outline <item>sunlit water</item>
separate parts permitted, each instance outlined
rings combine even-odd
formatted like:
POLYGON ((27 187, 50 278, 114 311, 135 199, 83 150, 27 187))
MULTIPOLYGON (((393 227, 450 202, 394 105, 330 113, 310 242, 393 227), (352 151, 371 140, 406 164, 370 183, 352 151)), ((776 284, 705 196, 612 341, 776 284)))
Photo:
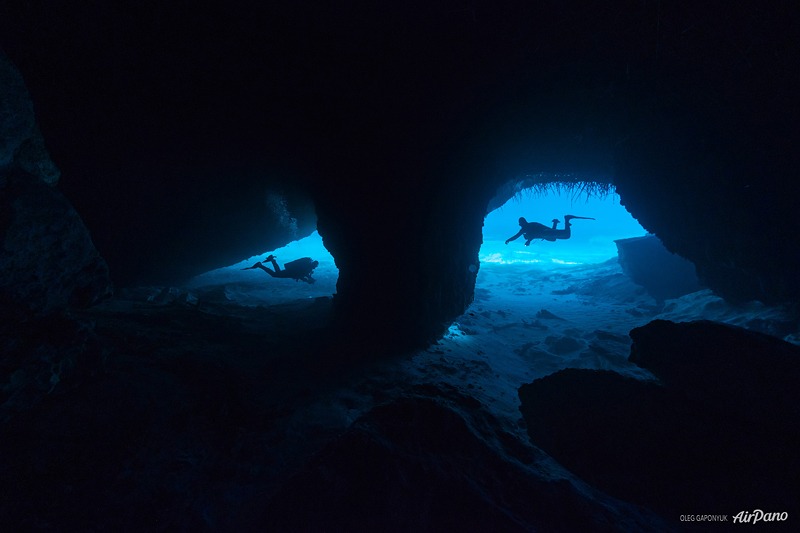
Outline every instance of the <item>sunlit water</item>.
POLYGON ((648 232, 619 204, 619 195, 611 194, 604 198, 577 198, 568 194, 550 194, 543 196, 524 194, 511 200, 485 217, 483 232, 484 240, 479 256, 481 263, 505 264, 532 263, 539 267, 556 267, 600 263, 616 256, 617 252, 614 240, 642 236, 648 232), (538 222, 550 227, 552 219, 559 219, 558 229, 564 229, 564 218, 566 214, 595 218, 595 220, 585 220, 577 219, 572 221, 572 235, 570 239, 551 242, 536 239, 526 248, 524 236, 506 245, 504 241, 519 231, 518 219, 523 216, 530 222, 538 222))
POLYGON ((195 277, 187 284, 187 288, 199 291, 216 290, 215 298, 224 301, 234 301, 243 305, 267 305, 302 299, 329 296, 335 293, 338 271, 332 256, 324 246, 322 239, 318 232, 314 231, 311 235, 273 251, 267 251, 229 266, 210 271, 195 277), (281 266, 290 261, 304 257, 310 257, 320 263, 313 274, 316 283, 310 284, 289 279, 273 278, 260 269, 248 269, 259 261, 263 262, 268 254, 273 254, 281 266))

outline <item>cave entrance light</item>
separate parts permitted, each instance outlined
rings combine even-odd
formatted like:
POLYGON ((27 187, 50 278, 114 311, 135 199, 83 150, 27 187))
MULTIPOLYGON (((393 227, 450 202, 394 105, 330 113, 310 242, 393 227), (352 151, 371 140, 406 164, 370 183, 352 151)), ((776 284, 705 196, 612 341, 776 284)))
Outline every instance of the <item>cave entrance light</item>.
POLYGON ((620 205, 619 197, 613 190, 607 194, 595 196, 570 192, 581 188, 557 188, 552 192, 522 191, 510 199, 505 204, 489 213, 485 218, 483 230, 483 242, 479 256, 482 265, 493 264, 499 265, 526 264, 540 268, 557 268, 600 263, 618 256, 614 240, 645 235, 647 231, 620 205), (558 229, 564 229, 564 218, 567 214, 595 218, 595 220, 573 220, 572 225, 572 235, 570 239, 553 242, 534 240, 526 248, 523 236, 507 245, 503 242, 519 230, 518 219, 523 216, 530 222, 537 222, 550 226, 552 219, 559 219, 558 229))
POLYGON ((519 386, 566 368, 584 368, 612 370, 630 377, 644 378, 648 373, 627 360, 630 352, 629 331, 647 321, 643 315, 627 312, 649 297, 626 282, 620 266, 616 262, 617 252, 614 240, 642 236, 647 233, 620 204, 610 185, 572 180, 568 182, 533 182, 534 189, 517 186, 523 180, 516 180, 500 192, 490 205, 499 206, 485 216, 474 298, 467 311, 454 321, 433 349, 414 356, 413 363, 427 380, 436 371, 436 378, 479 400, 499 420, 506 420, 510 431, 519 431, 519 386), (523 237, 506 245, 504 241, 518 232, 520 217, 550 226, 552 219, 558 218, 562 229, 565 214, 592 217, 597 220, 574 220, 571 239, 553 242, 533 241, 526 248, 523 237), (640 297, 630 302, 619 303, 632 295, 640 297))
POLYGON ((232 265, 207 272, 191 279, 187 287, 195 293, 197 297, 206 300, 210 298, 247 306, 272 305, 304 299, 332 296, 335 292, 339 273, 332 256, 325 246, 319 232, 315 231, 307 237, 294 241, 279 249, 263 252, 232 265), (251 266, 258 261, 264 262, 265 257, 273 253, 281 266, 290 261, 303 257, 309 257, 320 262, 313 275, 316 282, 312 284, 286 279, 277 279, 258 269, 241 270, 251 266))

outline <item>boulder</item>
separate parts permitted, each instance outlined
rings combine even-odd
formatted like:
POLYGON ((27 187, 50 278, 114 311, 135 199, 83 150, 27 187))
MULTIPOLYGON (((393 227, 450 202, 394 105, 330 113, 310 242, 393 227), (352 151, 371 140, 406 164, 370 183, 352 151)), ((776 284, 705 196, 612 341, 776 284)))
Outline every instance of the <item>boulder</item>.
POLYGON ((731 515, 766 504, 772 510, 797 514, 800 495, 796 481, 800 475, 800 462, 796 453, 800 440, 796 427, 800 427, 800 348, 762 334, 706 321, 677 324, 665 321, 656 321, 630 332, 633 343, 630 361, 651 371, 659 380, 641 381, 607 371, 567 369, 519 387, 522 413, 532 441, 579 477, 614 496, 649 507, 670 520, 677 520, 680 514, 698 511, 731 515))

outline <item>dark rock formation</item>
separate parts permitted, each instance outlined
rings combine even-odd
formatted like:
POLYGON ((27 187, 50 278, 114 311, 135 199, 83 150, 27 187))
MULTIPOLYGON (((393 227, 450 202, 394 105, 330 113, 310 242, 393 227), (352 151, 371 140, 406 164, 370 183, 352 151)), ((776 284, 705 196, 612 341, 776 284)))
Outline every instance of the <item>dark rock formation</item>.
POLYGON ((766 431, 767 440, 785 433, 787 437, 793 438, 786 429, 800 426, 800 389, 800 348, 774 337, 708 321, 700 321, 682 324, 659 320, 630 332, 633 343, 629 360, 655 374, 667 389, 710 412, 729 412, 739 417, 728 421, 731 426, 748 429, 748 434, 758 434, 766 431))
POLYGON ((651 296, 659 302, 672 298, 676 298, 701 289, 692 263, 681 257, 666 250, 658 238, 652 235, 647 236, 625 239, 615 241, 617 247, 619 262, 624 272, 636 283, 644 287, 651 296))
POLYGON ((90 324, 74 320, 62 315, 53 314, 38 320, 30 320, 20 323, 3 322, 0 326, 0 423, 5 430, 8 422, 21 413, 22 420, 46 398, 52 400, 70 392, 104 371, 104 353, 90 324))
POLYGON ((15 166, 48 184, 56 184, 61 173, 51 159, 45 147, 43 138, 35 119, 32 102, 21 75, 4 54, 0 51, 0 105, 0 187, 5 186, 8 171, 15 166))
POLYGON ((532 440, 562 464, 587 482, 615 496, 653 508, 670 521, 694 510, 729 515, 761 505, 797 514, 800 495, 795 481, 800 473, 800 463, 795 452, 800 442, 796 428, 800 426, 800 348, 764 335, 710 322, 675 323, 658 320, 630 332, 634 342, 630 360, 654 373, 660 382, 642 382, 612 372, 568 369, 520 387, 521 409, 532 440))
POLYGON ((662 81, 659 89, 629 101, 631 115, 636 117, 615 154, 616 170, 614 180, 624 205, 644 227, 659 237, 668 250, 694 261, 701 282, 732 302, 758 299, 767 302, 797 301, 800 294, 796 273, 800 256, 794 240, 799 223, 789 212, 800 190, 796 175, 799 161, 797 151, 786 148, 798 141, 798 128, 787 120, 787 105, 800 84, 797 69, 787 68, 789 57, 779 54, 783 32, 787 27, 780 7, 762 12, 764 19, 736 11, 734 15, 744 27, 760 19, 771 34, 752 33, 749 53, 742 55, 732 47, 717 47, 717 54, 688 53, 693 47, 735 41, 736 30, 720 20, 705 27, 707 31, 679 36, 654 66, 653 74, 662 81))
POLYGON ((62 310, 69 306, 87 307, 110 295, 110 285, 107 266, 96 250, 86 229, 78 215, 66 199, 57 190, 27 174, 17 172, 7 177, 7 185, 0 190, 0 207, 4 213, 0 231, 3 246, 0 252, 0 306, 9 311, 14 308, 39 315, 43 315, 62 310))
POLYGON ((470 417, 462 412, 475 412, 475 399, 461 397, 451 398, 431 386, 424 394, 403 398, 375 408, 355 422, 349 430, 319 453, 272 498, 264 511, 261 525, 271 531, 530 531, 551 531, 654 530, 664 526, 633 507, 621 505, 615 510, 605 502, 590 499, 566 479, 548 479, 532 468, 530 451, 510 439, 505 442, 486 441, 480 430, 498 423, 485 417, 470 417))
POLYGON ((24 140, 17 149, 15 153, 14 162, 24 171, 33 176, 40 178, 43 182, 54 186, 58 182, 60 175, 60 171, 53 162, 50 157, 45 146, 44 140, 37 125, 29 137, 24 140))
POLYGON ((424 193, 403 182, 402 174, 394 177, 400 185, 366 194, 356 209, 341 208, 353 199, 342 198, 342 190, 325 195, 328 199, 318 202, 319 228, 326 246, 336 258, 339 275, 335 299, 336 323, 342 335, 364 339, 364 344, 391 349, 403 349, 430 342, 446 328, 449 319, 459 315, 472 301, 481 240, 480 225, 466 225, 462 211, 465 201, 448 201, 443 192, 429 189, 424 193), (426 210, 409 211, 409 207, 423 201, 420 193, 443 199, 426 210))
POLYGON ((0 245, 0 316, 24 314, 44 315, 62 310, 69 306, 88 306, 109 295, 111 290, 107 266, 98 253, 83 222, 67 200, 53 187, 59 178, 58 170, 50 159, 35 121, 31 102, 20 75, 4 56, 0 53, 0 245))
POLYGON ((60 173, 49 157, 34 117, 32 104, 20 75, 0 52, 0 422, 5 430, 7 421, 38 407, 45 397, 66 392, 101 371, 102 352, 95 339, 90 325, 65 316, 66 309, 87 307, 109 296, 111 287, 107 265, 99 255, 82 220, 66 198, 55 187, 60 173))
POLYGON ((33 106, 21 75, 18 71, 9 61, 4 54, 0 53, 0 96, 0 169, 6 169, 12 164, 15 153, 21 145, 32 138, 36 127, 33 111, 33 106))

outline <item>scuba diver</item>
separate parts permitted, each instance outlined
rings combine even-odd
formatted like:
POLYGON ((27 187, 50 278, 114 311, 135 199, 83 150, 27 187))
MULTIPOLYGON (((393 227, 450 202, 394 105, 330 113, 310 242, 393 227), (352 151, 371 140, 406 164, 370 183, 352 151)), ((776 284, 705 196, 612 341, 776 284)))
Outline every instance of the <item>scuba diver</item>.
POLYGON ((266 266, 259 261, 250 267, 243 268, 242 270, 254 269, 259 268, 264 271, 272 277, 279 278, 290 278, 296 281, 303 281, 312 285, 316 281, 311 275, 315 269, 320 263, 308 257, 302 258, 286 263, 283 269, 279 266, 274 255, 271 254, 264 260, 272 263, 274 270, 266 266))
POLYGON ((552 227, 548 227, 543 224, 535 222, 529 222, 523 217, 519 217, 519 224, 521 228, 519 232, 505 241, 505 245, 523 235, 526 240, 525 246, 529 246, 530 242, 535 239, 540 239, 552 242, 557 240, 568 239, 571 237, 571 225, 570 221, 573 219, 582 219, 595 220, 594 218, 588 217, 582 217, 571 215, 565 215, 564 220, 565 228, 561 230, 557 229, 559 223, 558 219, 552 219, 552 227))

